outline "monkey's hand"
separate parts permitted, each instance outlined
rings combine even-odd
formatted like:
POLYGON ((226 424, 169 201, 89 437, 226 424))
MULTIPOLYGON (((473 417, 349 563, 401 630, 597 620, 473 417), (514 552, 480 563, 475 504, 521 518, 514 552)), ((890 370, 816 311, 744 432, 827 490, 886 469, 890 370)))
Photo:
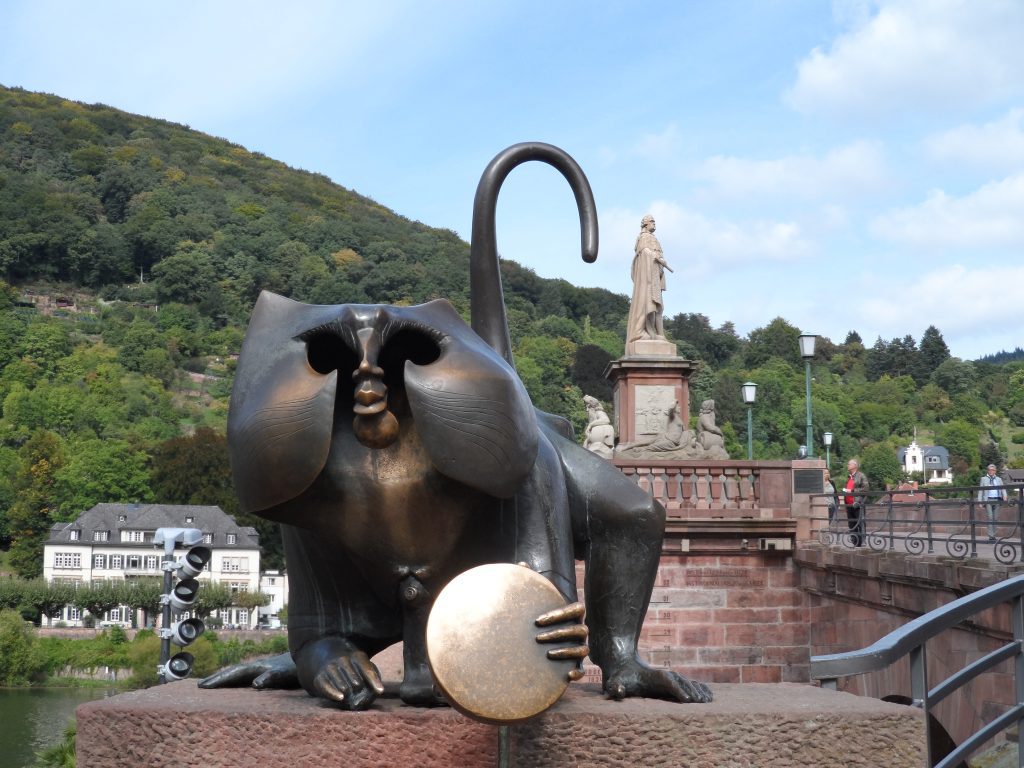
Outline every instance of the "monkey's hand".
POLYGON ((199 682, 198 686, 205 689, 249 686, 258 689, 287 689, 299 687, 296 667, 289 652, 274 656, 251 660, 230 666, 220 670, 199 682))
POLYGON ((349 710, 366 710, 385 689, 378 669, 371 661, 368 655, 348 639, 338 636, 327 636, 306 644, 296 654, 296 665, 299 681, 304 689, 312 695, 330 700, 349 710))
POLYGON ((583 676, 582 665, 583 660, 590 652, 587 644, 588 630, 583 621, 586 606, 581 602, 576 602, 541 615, 534 622, 539 627, 550 627, 561 624, 568 625, 546 630, 537 634, 535 639, 539 643, 562 643, 566 641, 575 641, 575 645, 565 646, 548 650, 546 655, 549 659, 556 660, 576 659, 576 666, 567 674, 570 681, 578 680, 583 676))

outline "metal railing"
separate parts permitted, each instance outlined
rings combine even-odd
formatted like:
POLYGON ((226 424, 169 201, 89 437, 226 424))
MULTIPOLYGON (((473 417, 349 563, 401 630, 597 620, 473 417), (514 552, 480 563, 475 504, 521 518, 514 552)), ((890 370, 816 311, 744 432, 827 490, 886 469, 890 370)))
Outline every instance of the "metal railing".
MULTIPOLYGON (((881 671, 908 655, 910 660, 911 695, 914 705, 924 709, 928 741, 928 765, 937 768, 950 768, 958 764, 991 738, 1024 719, 1024 574, 993 585, 952 602, 912 621, 866 648, 851 652, 810 657, 811 678, 820 680, 823 688, 837 689, 837 678, 881 671), (1006 712, 992 720, 965 740, 955 749, 936 763, 931 753, 931 710, 951 694, 983 673, 1011 658, 1014 664, 1014 703, 1006 712), (926 642, 945 630, 953 628, 975 615, 1005 603, 1011 602, 1012 641, 968 665, 934 687, 929 687, 927 668, 926 642)), ((1018 749, 1018 767, 1024 768, 1024 749, 1018 749)))
POLYGON ((989 500, 978 498, 979 491, 989 491, 988 487, 963 487, 904 489, 868 493, 862 506, 859 527, 853 528, 849 522, 844 492, 811 496, 818 514, 812 517, 818 539, 823 545, 856 548, 860 542, 874 552, 901 551, 911 555, 940 554, 959 560, 990 555, 1003 564, 1024 563, 1024 545, 1021 540, 1024 529, 1024 484, 1008 484, 999 488, 1007 494, 1007 500, 994 503, 995 519, 991 524, 988 516, 989 500), (834 504, 835 515, 820 514, 834 504), (997 536, 988 537, 990 523, 997 536))

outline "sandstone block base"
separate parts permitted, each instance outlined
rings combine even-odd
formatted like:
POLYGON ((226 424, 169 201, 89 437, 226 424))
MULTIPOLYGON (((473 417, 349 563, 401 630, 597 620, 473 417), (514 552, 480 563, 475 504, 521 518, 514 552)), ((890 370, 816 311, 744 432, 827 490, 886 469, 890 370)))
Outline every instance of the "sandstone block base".
POLYGON ((209 768, 244 766, 263 768, 342 765, 354 768, 364 766, 480 767, 497 766, 502 755, 509 766, 688 766, 692 768, 848 768, 852 766, 920 767, 925 761, 921 710, 800 684, 721 684, 714 686, 716 701, 707 705, 680 705, 642 698, 616 702, 603 700, 596 686, 575 684, 557 705, 534 721, 508 728, 503 746, 500 728, 476 723, 447 708, 426 710, 406 707, 393 698, 380 699, 369 712, 342 712, 299 691, 199 690, 193 681, 183 681, 84 704, 78 708, 77 764, 90 767, 203 765, 209 768))

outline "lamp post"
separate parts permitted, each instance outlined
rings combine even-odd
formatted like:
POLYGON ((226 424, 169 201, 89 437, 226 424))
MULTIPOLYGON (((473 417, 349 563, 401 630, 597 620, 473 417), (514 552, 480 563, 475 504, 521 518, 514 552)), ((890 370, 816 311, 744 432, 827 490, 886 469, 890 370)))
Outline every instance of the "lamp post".
POLYGON ((811 388, 811 360, 814 356, 816 335, 810 334, 801 334, 799 338, 800 352, 805 362, 806 392, 806 444, 809 458, 814 458, 812 419, 811 388))
POLYGON ((743 402, 747 405, 747 437, 748 461, 752 461, 752 406, 755 402, 757 385, 756 383, 748 381, 741 386, 741 390, 743 402))
POLYGON ((833 436, 831 432, 825 432, 823 435, 823 441, 826 448, 826 468, 830 473, 830 447, 832 443, 833 436))

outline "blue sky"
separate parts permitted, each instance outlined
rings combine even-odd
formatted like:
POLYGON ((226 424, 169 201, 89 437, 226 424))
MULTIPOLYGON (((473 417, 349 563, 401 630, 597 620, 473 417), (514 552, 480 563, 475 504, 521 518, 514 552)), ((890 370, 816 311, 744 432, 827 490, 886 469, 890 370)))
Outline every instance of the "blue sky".
POLYGON ((179 122, 305 169, 320 172, 410 218, 469 236, 472 200, 480 173, 495 152, 516 141, 543 140, 566 148, 589 174, 602 224, 599 262, 588 266, 579 259, 577 218, 567 185, 546 165, 519 167, 504 186, 498 208, 499 251, 546 276, 629 294, 632 246, 642 215, 652 212, 672 273, 665 296, 666 313, 703 312, 715 326, 731 320, 742 335, 780 315, 804 330, 842 341, 853 328, 870 344, 937 325, 954 355, 967 359, 1024 344, 1020 308, 1024 269, 1024 4, 1016 0, 718 0, 714 2, 387 2, 224 2, 185 0, 175 3, 0 0, 0 82, 179 122))

